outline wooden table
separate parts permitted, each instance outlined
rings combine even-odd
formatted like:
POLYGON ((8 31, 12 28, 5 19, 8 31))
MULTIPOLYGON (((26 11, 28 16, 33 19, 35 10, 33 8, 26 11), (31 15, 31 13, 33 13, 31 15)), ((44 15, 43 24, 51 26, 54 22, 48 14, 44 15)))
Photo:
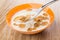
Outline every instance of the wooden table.
MULTIPOLYGON (((4 14, 2 15, 0 15, 0 19, 2 16, 4 20, 3 21, 0 25, 0 40, 60 40, 60 4, 59 6, 60 2, 60 1, 59 1, 55 3, 50 6, 53 11, 54 11, 55 15, 55 19, 52 25, 48 28, 42 32, 38 34, 32 35, 28 35, 20 34, 20 33, 15 31, 8 27, 8 25, 6 23, 5 18, 5 14, 12 8, 17 5, 19 5, 23 3, 45 3, 50 0, 0 0, 0 14, 4 14)), ((1 21, 0 20, 0 22, 1 22, 1 21)))

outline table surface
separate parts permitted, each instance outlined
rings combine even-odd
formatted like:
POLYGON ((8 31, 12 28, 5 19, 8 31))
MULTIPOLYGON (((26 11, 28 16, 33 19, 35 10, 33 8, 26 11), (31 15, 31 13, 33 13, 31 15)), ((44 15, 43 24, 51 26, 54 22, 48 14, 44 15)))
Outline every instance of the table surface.
POLYGON ((20 0, 0 0, 0 13, 1 15, 0 16, 0 18, 3 17, 3 20, 0 20, 0 22, 1 24, 0 24, 0 40, 60 40, 60 5, 59 4, 60 4, 60 1, 58 1, 50 6, 50 7, 54 11, 54 14, 55 14, 55 19, 53 23, 51 26, 42 32, 34 35, 25 35, 25 34, 21 34, 20 33, 13 30, 11 28, 9 28, 5 20, 5 16, 7 12, 12 8, 13 8, 14 6, 19 5, 24 3, 45 3, 50 0, 21 0, 21 1, 20 0), (2 22, 3 21, 3 22, 2 22), (2 22, 2 23, 1 22, 2 22))

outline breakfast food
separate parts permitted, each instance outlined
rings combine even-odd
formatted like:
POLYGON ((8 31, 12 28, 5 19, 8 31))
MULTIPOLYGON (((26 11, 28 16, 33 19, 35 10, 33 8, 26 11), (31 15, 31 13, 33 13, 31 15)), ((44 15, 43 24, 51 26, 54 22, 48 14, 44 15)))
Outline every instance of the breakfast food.
POLYGON ((36 13, 37 9, 41 7, 42 5, 43 4, 31 3, 27 3, 29 4, 25 4, 19 5, 13 8, 7 13, 6 17, 6 21, 9 27, 10 27, 14 30, 23 34, 34 34, 38 33, 42 31, 48 27, 50 26, 50 23, 51 25, 54 20, 54 14, 52 10, 48 7, 45 8, 38 16, 33 19, 34 20, 29 21, 31 17, 32 18, 36 13))
POLYGON ((48 13, 47 13, 44 11, 41 12, 37 17, 32 20, 29 19, 31 18, 37 13, 33 10, 38 10, 36 9, 30 9, 28 10, 23 10, 18 12, 14 15, 13 16, 11 20, 11 23, 12 27, 18 30, 23 31, 27 31, 25 32, 29 31, 33 31, 40 30, 42 28, 46 27, 49 23, 50 21, 48 13))
POLYGON ((31 15, 26 15, 28 16, 19 16, 14 19, 14 21, 20 20, 21 22, 25 22, 29 20, 30 16, 31 15))

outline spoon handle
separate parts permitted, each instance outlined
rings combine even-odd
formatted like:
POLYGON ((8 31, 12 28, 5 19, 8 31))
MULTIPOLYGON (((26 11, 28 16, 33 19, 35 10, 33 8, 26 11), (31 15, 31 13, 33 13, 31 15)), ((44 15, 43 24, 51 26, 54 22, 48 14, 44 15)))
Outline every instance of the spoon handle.
POLYGON ((42 6, 41 8, 44 8, 57 1, 58 0, 54 0, 52 1, 51 1, 42 6))
POLYGON ((33 19, 40 14, 41 11, 48 6, 53 3, 57 1, 58 0, 54 0, 52 1, 51 1, 47 3, 38 9, 35 16, 31 19, 33 19))

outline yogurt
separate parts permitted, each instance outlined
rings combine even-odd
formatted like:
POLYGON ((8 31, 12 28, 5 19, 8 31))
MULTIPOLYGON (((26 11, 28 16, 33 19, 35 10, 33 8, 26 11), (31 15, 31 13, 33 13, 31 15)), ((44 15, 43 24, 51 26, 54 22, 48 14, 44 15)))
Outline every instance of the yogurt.
MULTIPOLYGON (((23 10, 17 12, 12 16, 11 20, 11 24, 14 29, 21 31, 27 32, 28 30, 28 28, 34 28, 34 24, 35 22, 36 21, 32 20, 28 22, 27 20, 27 22, 15 21, 13 20, 18 16, 22 16, 31 15, 31 17, 30 18, 34 17, 32 15, 36 15, 36 10, 38 9, 32 9, 31 11, 23 10), (25 24, 25 27, 24 28, 20 28, 19 26, 14 25, 14 23, 18 24, 22 24, 20 23, 25 24)), ((47 17, 49 18, 46 20, 41 21, 43 22, 47 21, 49 23, 44 26, 40 25, 40 26, 35 29, 37 30, 31 30, 34 31, 40 30, 48 26, 50 22, 50 16, 48 15, 47 17)), ((43 14, 47 12, 44 11, 43 11, 37 16, 41 16, 39 15, 44 16, 43 14)), ((47 14, 48 14, 49 13, 47 13, 47 14)))

